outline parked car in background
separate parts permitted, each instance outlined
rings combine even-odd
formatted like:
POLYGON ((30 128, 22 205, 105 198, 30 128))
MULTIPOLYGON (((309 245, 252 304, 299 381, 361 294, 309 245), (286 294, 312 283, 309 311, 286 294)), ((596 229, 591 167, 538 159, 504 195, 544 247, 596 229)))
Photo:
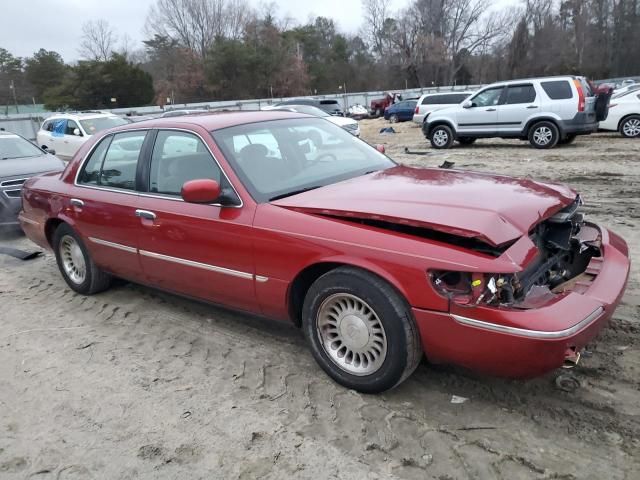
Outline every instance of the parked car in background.
POLYGON ((57 158, 53 150, 47 152, 37 147, 31 142, 19 135, 0 130, 0 227, 18 227, 18 214, 22 205, 21 196, 22 184, 32 176, 45 172, 58 172, 63 170, 65 166, 64 162, 57 158))
POLYGON ((195 114, 201 114, 208 113, 208 111, 204 109, 178 109, 174 110, 169 110, 164 112, 159 116, 162 118, 176 117, 181 116, 195 114))
POLYGON ((303 98, 301 99, 293 99, 279 102, 267 107, 263 107, 263 110, 285 106, 294 105, 303 105, 312 106, 320 109, 333 116, 344 116, 344 113, 338 100, 332 99, 313 99, 303 98))
POLYGON ((429 116, 423 125, 423 131, 434 148, 450 148, 455 140, 464 145, 473 143, 477 138, 515 138, 529 141, 533 147, 544 149, 571 142, 579 135, 589 134, 597 130, 599 121, 606 117, 608 96, 601 103, 602 116, 598 116, 596 112, 597 99, 584 77, 566 76, 558 76, 507 81, 488 85, 464 101, 461 105, 436 111, 429 116))
POLYGON ((630 266, 626 241, 605 227, 583 220, 580 197, 568 186, 466 171, 402 166, 326 120, 291 112, 235 112, 225 114, 170 118, 132 124, 102 134, 81 148, 63 174, 33 177, 24 184, 21 224, 31 241, 54 251, 62 277, 72 290, 85 296, 107 289, 113 276, 301 326, 316 361, 327 374, 346 388, 374 394, 391 388, 408 378, 425 353, 432 362, 453 363, 493 375, 527 378, 543 374, 577 359, 582 349, 606 326, 623 296, 630 266), (312 155, 305 141, 309 130, 318 130, 332 142, 323 142, 312 155))
POLYGON ((414 113, 416 108, 417 100, 405 100, 391 105, 385 109, 384 116, 385 120, 389 120, 391 123, 395 123, 403 121, 407 121, 412 120, 414 113))
POLYGON ((467 91, 463 92, 444 92, 424 94, 418 99, 413 118, 414 123, 423 124, 428 115, 433 112, 442 109, 456 106, 460 104, 470 96, 474 92, 467 91))
POLYGON ((267 109, 274 111, 280 110, 296 112, 322 118, 344 129, 353 135, 359 137, 361 132, 360 131, 359 122, 351 118, 331 115, 324 111, 316 107, 308 105, 284 105, 267 109))
POLYGON ((359 104, 350 106, 347 111, 347 115, 352 118, 358 120, 369 117, 369 112, 365 106, 359 104))
POLYGON ((386 109, 393 104, 402 100, 402 96, 398 93, 387 92, 385 97, 372 100, 370 104, 370 115, 376 118, 383 116, 386 109))
POLYGON ((36 136, 38 145, 44 149, 53 149, 58 157, 66 160, 70 159, 85 142, 93 135, 103 130, 130 123, 122 118, 109 113, 97 112, 77 112, 56 114, 46 119, 42 125, 36 136))
POLYGON ((600 130, 617 131, 623 136, 629 138, 640 138, 640 90, 627 90, 620 94, 615 94, 611 99, 607 118, 599 123, 600 130))

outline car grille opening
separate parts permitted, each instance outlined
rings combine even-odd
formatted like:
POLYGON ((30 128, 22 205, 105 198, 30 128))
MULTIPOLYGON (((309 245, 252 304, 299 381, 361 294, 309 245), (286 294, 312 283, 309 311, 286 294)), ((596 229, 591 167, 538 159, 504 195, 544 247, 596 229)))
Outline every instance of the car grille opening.
POLYGON ((4 187, 19 186, 23 185, 26 181, 27 179, 25 178, 21 178, 23 179, 16 179, 0 182, 0 187, 4 187))
POLYGON ((16 189, 12 190, 8 190, 4 191, 5 195, 10 198, 20 198, 21 194, 21 189, 16 189))

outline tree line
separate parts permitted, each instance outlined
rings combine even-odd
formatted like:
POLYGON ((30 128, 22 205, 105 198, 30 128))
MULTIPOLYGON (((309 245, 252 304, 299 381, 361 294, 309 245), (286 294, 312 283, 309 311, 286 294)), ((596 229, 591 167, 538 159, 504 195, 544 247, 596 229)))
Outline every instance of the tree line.
POLYGON ((18 58, 0 47, 0 106, 16 103, 45 103, 49 109, 130 107, 140 105, 323 94, 341 91, 394 90, 403 88, 478 84, 519 77, 578 73, 596 79, 640 74, 640 0, 524 0, 514 6, 497 8, 488 0, 412 0, 407 7, 396 12, 390 8, 390 0, 361 0, 364 13, 359 33, 340 32, 331 18, 317 17, 302 25, 280 15, 273 3, 254 10, 246 0, 157 0, 149 12, 144 29, 146 39, 141 46, 133 46, 129 36, 122 37, 104 20, 84 23, 79 54, 82 59, 72 64, 65 63, 58 53, 42 49, 27 58, 18 58))

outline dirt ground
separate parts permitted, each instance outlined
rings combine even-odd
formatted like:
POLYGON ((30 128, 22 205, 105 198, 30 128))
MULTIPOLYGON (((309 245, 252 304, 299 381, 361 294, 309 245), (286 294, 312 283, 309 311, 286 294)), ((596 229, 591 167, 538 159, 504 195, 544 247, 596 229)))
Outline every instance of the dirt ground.
MULTIPOLYGON (((589 349, 589 354, 574 371, 582 386, 570 394, 555 387, 556 373, 527 383, 482 377, 448 367, 434 367, 423 363, 407 382, 389 393, 369 397, 338 387, 316 366, 298 330, 285 324, 266 321, 190 301, 136 285, 120 283, 109 291, 87 299, 72 293, 61 279, 51 254, 26 262, 0 255, 0 479, 251 479, 255 478, 356 479, 635 479, 640 477, 640 275, 634 267, 624 299, 612 324, 589 349)), ((490 171, 570 183, 584 194, 587 216, 607 224, 628 240, 635 262, 640 248, 640 143, 608 133, 579 138, 573 145, 540 152, 519 141, 481 140, 474 145, 441 152, 429 149, 419 129, 411 123, 399 124, 395 135, 378 135, 383 120, 362 121, 363 138, 372 143, 384 143, 391 158, 413 165, 437 166, 447 159, 461 168, 490 171), (404 154, 404 148, 427 153, 423 155, 404 154)), ((0 243, 27 249, 35 247, 16 234, 0 243)))

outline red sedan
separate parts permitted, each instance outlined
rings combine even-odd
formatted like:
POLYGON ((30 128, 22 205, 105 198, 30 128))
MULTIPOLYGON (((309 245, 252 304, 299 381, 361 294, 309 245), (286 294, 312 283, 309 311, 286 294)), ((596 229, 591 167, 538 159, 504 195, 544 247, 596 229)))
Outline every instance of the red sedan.
POLYGON ((323 119, 287 112, 235 112, 153 120, 121 127, 97 136, 81 148, 64 172, 31 178, 23 189, 22 227, 30 239, 55 253, 62 276, 74 291, 87 295, 107 289, 113 276, 272 318, 288 320, 303 328, 315 359, 332 378, 343 385, 364 392, 379 392, 393 387, 412 374, 424 353, 431 361, 452 363, 490 374, 513 377, 532 377, 577 360, 580 351, 607 324, 624 291, 629 269, 627 244, 619 236, 582 218, 579 196, 566 186, 463 171, 403 167, 360 140, 323 119))

